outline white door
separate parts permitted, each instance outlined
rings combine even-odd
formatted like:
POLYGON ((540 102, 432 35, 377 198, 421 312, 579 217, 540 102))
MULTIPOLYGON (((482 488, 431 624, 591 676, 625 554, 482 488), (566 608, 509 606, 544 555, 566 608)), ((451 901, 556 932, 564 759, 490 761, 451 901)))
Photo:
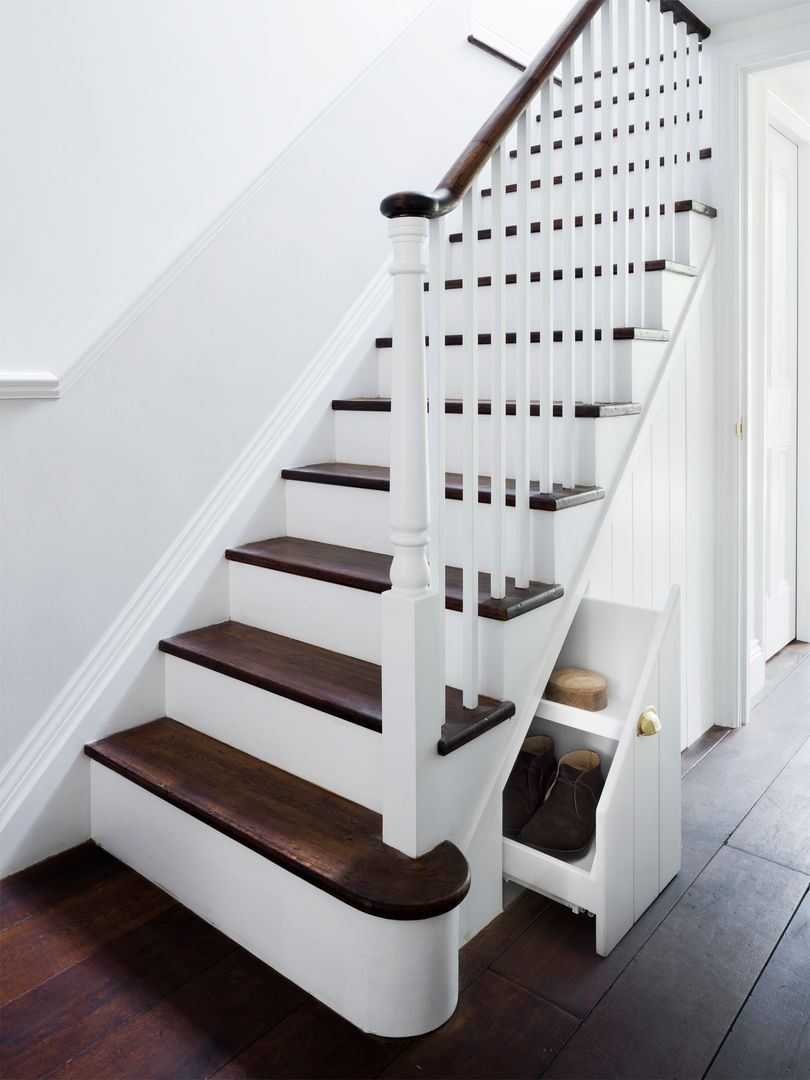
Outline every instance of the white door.
POLYGON ((766 382, 765 479, 765 659, 769 658, 796 636, 796 474, 797 452, 798 183, 798 147, 773 127, 768 128, 767 197, 767 278, 765 357, 766 382))

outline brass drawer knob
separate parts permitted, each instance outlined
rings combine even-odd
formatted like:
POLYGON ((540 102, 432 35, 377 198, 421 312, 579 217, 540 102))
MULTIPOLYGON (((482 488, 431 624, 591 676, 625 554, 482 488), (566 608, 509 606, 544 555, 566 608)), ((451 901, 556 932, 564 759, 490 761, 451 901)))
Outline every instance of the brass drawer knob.
POLYGON ((661 729, 661 722, 654 706, 649 706, 644 709, 639 718, 637 729, 637 735, 643 735, 645 736, 657 734, 661 729))

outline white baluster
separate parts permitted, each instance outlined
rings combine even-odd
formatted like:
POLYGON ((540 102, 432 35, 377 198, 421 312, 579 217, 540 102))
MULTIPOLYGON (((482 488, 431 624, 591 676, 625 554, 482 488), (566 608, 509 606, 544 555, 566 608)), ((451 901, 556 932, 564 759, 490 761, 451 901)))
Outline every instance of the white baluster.
POLYGON ((478 703, 478 477, 478 282, 478 209, 481 189, 476 182, 463 199, 463 292, 464 296, 463 337, 463 518, 464 522, 463 589, 463 703, 466 708, 475 708, 478 703))
POLYGON ((674 119, 676 111, 676 104, 674 87, 675 77, 674 53, 675 47, 674 23, 672 12, 664 12, 661 17, 662 33, 662 51, 664 56, 662 78, 664 90, 661 100, 661 115, 664 119, 663 134, 663 151, 664 165, 662 173, 662 199, 665 209, 663 222, 661 258, 675 259, 675 173, 674 160, 675 150, 674 119))
POLYGON ((593 24, 589 22, 582 34, 582 122, 583 144, 582 171, 582 196, 581 200, 584 238, 583 252, 582 313, 581 323, 583 332, 582 358, 583 362, 583 396, 585 401, 592 402, 596 401, 595 370, 596 347, 594 339, 595 327, 595 271, 596 253, 594 220, 595 210, 595 187, 594 183, 595 157, 594 149, 595 115, 594 105, 595 97, 593 24))
POLYGON ((630 321, 633 326, 645 326, 646 275, 645 271, 646 249, 646 221, 645 212, 648 190, 646 163, 650 141, 646 128, 646 86, 648 65, 644 62, 648 55, 647 36, 647 18, 649 5, 646 0, 635 0, 634 45, 635 62, 634 75, 634 115, 635 138, 634 166, 631 203, 634 208, 634 218, 630 256, 634 268, 631 298, 630 321))
POLYGON ((687 122, 688 104, 688 87, 687 33, 685 20, 675 24, 675 35, 676 57, 675 63, 676 101, 676 109, 677 123, 675 127, 677 166, 676 164, 675 197, 676 201, 685 199, 689 197, 687 182, 687 160, 689 141, 689 126, 687 122))
POLYGON ((663 135, 661 125, 663 95, 662 91, 663 73, 661 56, 662 50, 662 16, 660 10, 660 0, 649 0, 649 22, 650 90, 648 109, 650 129, 648 202, 649 208, 647 257, 653 260, 665 257, 662 248, 662 233, 660 208, 662 200, 662 173, 661 160, 663 153, 663 135))
POLYGON ((504 145, 497 147, 492 159, 492 286, 494 306, 492 328, 492 386, 491 403, 492 463, 491 486, 492 526, 491 595, 496 598, 505 597, 505 561, 504 557, 505 493, 505 303, 504 214, 505 180, 503 173, 504 145))
POLYGON ((574 488, 575 448, 576 332, 575 287, 576 250, 575 245, 575 215, 574 147, 575 131, 573 50, 569 50, 563 59, 561 67, 562 93, 562 140, 563 144, 562 165, 563 201, 561 257, 563 305, 563 354, 565 358, 561 390, 563 445, 560 480, 564 488, 574 488))
POLYGON ((616 223, 614 227, 614 251, 617 268, 614 301, 615 325, 626 327, 629 323, 628 307, 629 219, 629 149, 630 145, 629 122, 630 115, 629 96, 629 77, 630 47, 629 42, 630 20, 627 0, 616 0, 616 52, 614 57, 617 68, 616 87, 617 106, 614 115, 614 125, 617 130, 616 151, 617 176, 614 190, 615 196, 616 223))
POLYGON ((553 452, 554 345, 553 341, 554 323, 554 283, 553 278, 555 245, 553 211, 554 202, 553 101, 553 77, 549 77, 541 88, 540 101, 541 122, 540 129, 541 161, 541 252, 539 266, 541 278, 541 341, 538 386, 540 417, 540 456, 538 472, 540 491, 552 492, 554 467, 553 452))
POLYGON ((429 587, 428 546, 430 522, 429 509, 423 276, 425 272, 424 243, 429 229, 424 218, 390 219, 388 229, 393 245, 394 298, 390 475, 390 508, 394 554, 391 570, 392 589, 381 596, 383 751, 383 841, 412 857, 425 853, 443 839, 443 827, 430 791, 424 763, 434 754, 444 716, 444 688, 442 671, 444 599, 442 593, 429 587))
POLYGON ((430 405, 428 418, 430 474, 429 490, 431 517, 429 556, 432 588, 440 593, 444 592, 445 554, 445 455, 446 436, 445 431, 445 385, 446 354, 445 343, 446 316, 445 291, 446 269, 446 218, 442 216, 430 220, 429 262, 430 268, 429 279, 430 285, 428 309, 428 398, 430 405))
POLYGON ((609 0, 601 9, 601 84, 602 120, 601 163, 602 179, 600 196, 601 222, 597 235, 599 260, 601 271, 598 308, 598 321, 601 328, 602 342, 600 351, 607 376, 602 381, 600 393, 604 400, 614 400, 613 343, 613 297, 614 281, 613 270, 614 256, 612 214, 614 185, 613 180, 613 168, 614 156, 612 132, 614 126, 613 89, 613 35, 612 30, 613 0, 609 0))
POLYGON ((518 564, 515 577, 517 588, 528 588, 530 575, 529 512, 530 452, 529 441, 531 349, 530 337, 531 321, 530 257, 531 247, 529 203, 530 183, 531 132, 531 109, 527 108, 517 121, 518 147, 517 193, 518 199, 517 235, 518 245, 517 284, 519 292, 519 309, 517 331, 516 410, 516 427, 515 510, 518 535, 518 564))
POLYGON ((698 179, 699 171, 701 139, 701 127, 700 112, 702 97, 699 84, 700 72, 700 43, 696 34, 691 34, 688 39, 687 73, 688 81, 688 110, 689 114, 688 133, 688 150, 689 162, 687 168, 687 188, 683 197, 700 199, 698 179))

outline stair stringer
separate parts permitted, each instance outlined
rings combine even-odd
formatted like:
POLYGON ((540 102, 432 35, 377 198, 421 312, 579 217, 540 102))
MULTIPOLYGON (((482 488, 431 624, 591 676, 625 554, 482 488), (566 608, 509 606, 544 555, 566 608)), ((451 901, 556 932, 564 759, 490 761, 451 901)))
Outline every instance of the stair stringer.
POLYGON ((704 256, 698 275, 694 279, 648 392, 638 422, 628 434, 628 441, 604 501, 598 504, 593 526, 577 554, 576 566, 570 577, 562 581, 566 593, 551 607, 552 617, 540 648, 527 660, 520 680, 504 689, 517 708, 501 747, 501 757, 493 760, 484 785, 478 789, 478 798, 468 818, 466 831, 450 837, 467 857, 471 872, 471 890, 463 904, 460 921, 461 941, 466 941, 486 926, 502 909, 502 861, 501 794, 521 745, 528 732, 544 690, 590 580, 592 556, 602 533, 611 523, 622 480, 632 469, 649 433, 652 420, 669 378, 672 360, 682 344, 687 327, 699 309, 700 301, 711 278, 716 258, 716 244, 713 240, 704 256))

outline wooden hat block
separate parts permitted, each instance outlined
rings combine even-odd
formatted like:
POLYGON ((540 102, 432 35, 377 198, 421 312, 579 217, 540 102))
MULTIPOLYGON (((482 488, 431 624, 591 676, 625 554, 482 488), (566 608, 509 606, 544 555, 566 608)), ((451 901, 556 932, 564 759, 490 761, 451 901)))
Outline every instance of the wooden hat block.
POLYGON ((545 699, 589 711, 599 711, 607 706, 607 681, 605 677, 593 671, 570 667, 562 667, 553 671, 544 692, 545 699))

